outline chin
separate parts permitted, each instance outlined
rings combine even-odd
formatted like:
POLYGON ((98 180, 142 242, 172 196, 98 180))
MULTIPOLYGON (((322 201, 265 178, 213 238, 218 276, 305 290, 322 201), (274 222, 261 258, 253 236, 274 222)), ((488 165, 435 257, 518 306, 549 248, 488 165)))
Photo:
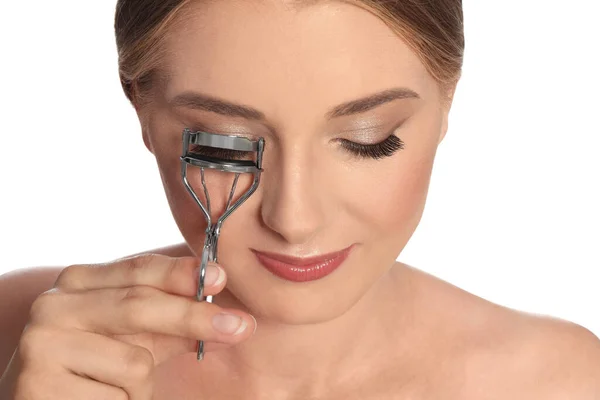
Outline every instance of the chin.
POLYGON ((230 272, 227 289, 248 311, 256 317, 287 325, 304 325, 321 323, 333 320, 347 313, 372 287, 377 278, 376 276, 364 276, 364 272, 368 270, 358 268, 357 263, 353 263, 319 280, 299 283, 286 281, 270 274, 263 269, 255 275, 248 274, 250 268, 230 272), (363 275, 356 274, 357 270, 362 271, 363 275))
POLYGON ((300 296, 289 296, 291 295, 269 297, 264 296, 264 291, 262 296, 256 296, 245 303, 249 308, 257 317, 279 323, 289 325, 306 325, 322 323, 336 319, 346 313, 356 302, 362 295, 351 296, 347 294, 341 296, 338 292, 332 299, 330 296, 320 296, 316 295, 310 300, 300 296))

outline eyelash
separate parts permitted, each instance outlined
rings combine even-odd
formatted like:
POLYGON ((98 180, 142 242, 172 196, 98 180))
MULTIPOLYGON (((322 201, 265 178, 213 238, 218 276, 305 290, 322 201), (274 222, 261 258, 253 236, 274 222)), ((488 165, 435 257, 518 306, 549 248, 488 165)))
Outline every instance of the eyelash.
POLYGON ((393 134, 392 134, 381 142, 373 144, 360 144, 344 139, 338 139, 342 143, 342 147, 354 155, 362 159, 367 158, 371 158, 376 160, 394 155, 398 151, 404 149, 404 143, 400 138, 393 134))
MULTIPOLYGON (((371 158, 377 160, 394 155, 398 151, 404 149, 404 142, 393 133, 381 142, 373 144, 361 144, 344 139, 339 139, 343 148, 355 156, 361 159, 371 158)), ((207 147, 198 145, 192 145, 190 151, 193 154, 202 155, 227 159, 244 159, 248 154, 247 152, 207 147)))
POLYGON ((248 157, 248 152, 242 151, 233 150, 216 148, 198 145, 192 145, 189 150, 191 154, 208 156, 210 157, 226 159, 242 159, 248 157))

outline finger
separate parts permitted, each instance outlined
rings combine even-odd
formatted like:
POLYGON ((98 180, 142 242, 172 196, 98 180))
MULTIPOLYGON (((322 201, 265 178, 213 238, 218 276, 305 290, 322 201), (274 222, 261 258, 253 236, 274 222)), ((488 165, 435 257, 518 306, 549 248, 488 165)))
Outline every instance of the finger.
MULTIPOLYGON (((130 399, 143 400, 150 400, 152 396, 152 372, 156 364, 153 355, 149 349, 90 332, 54 328, 45 326, 28 329, 26 340, 19 350, 20 355, 28 365, 34 365, 36 370, 55 371, 58 367, 73 374, 105 383, 112 386, 124 389, 130 399), (52 343, 51 348, 46 345, 52 343)), ((81 398, 89 398, 89 392, 81 398)))
POLYGON ((79 331, 69 335, 73 347, 79 347, 66 357, 61 358, 61 364, 71 372, 91 378, 97 381, 121 388, 126 392, 129 400, 152 400, 153 389, 152 373, 156 364, 152 353, 147 349, 143 347, 129 344, 94 333, 79 331))
MULTIPOLYGON (((84 399, 95 400, 130 400, 127 392, 120 388, 72 374, 65 370, 50 373, 46 372, 33 374, 24 374, 18 386, 15 398, 24 399, 45 399, 78 400, 84 399)), ((151 400, 150 396, 142 400, 151 400)))
POLYGON ((71 293, 60 293, 57 289, 43 293, 34 302, 30 310, 30 320, 35 324, 74 328, 107 335, 116 334, 155 333, 209 341, 228 343, 236 343, 251 336, 255 327, 255 321, 252 316, 236 309, 225 309, 215 304, 181 296, 170 294, 149 286, 134 286, 126 288, 113 288, 71 293), (237 326, 233 326, 229 332, 221 331, 212 323, 224 318, 216 316, 225 312, 233 316, 229 319, 237 320, 237 326), (236 329, 244 324, 246 329, 236 335, 232 334, 236 329))
MULTIPOLYGON (((122 288, 140 285, 149 286, 171 293, 190 297, 195 296, 198 288, 200 259, 193 257, 182 257, 176 258, 154 254, 147 254, 124 259, 114 263, 83 265, 71 265, 62 270, 57 279, 54 286, 64 291, 69 292, 81 291, 104 288, 122 288)), ((208 263, 205 273, 205 296, 218 294, 225 286, 226 282, 226 274, 223 268, 215 263, 208 263), (219 277, 216 284, 209 284, 210 276, 219 277)))

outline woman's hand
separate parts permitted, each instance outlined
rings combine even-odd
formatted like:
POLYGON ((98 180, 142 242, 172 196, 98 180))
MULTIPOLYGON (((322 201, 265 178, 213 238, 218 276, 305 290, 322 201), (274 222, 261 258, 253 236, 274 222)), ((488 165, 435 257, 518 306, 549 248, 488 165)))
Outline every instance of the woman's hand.
MULTIPOLYGON (((226 345, 234 345, 248 338, 253 334, 256 322, 250 315, 238 310, 222 308, 214 304, 196 301, 199 259, 192 257, 175 258, 151 254, 122 259, 104 264, 69 266, 62 271, 52 289, 41 294, 32 305, 29 318, 12 361, 5 372, 1 385, 3 394, 9 386, 12 400, 109 400, 150 400, 152 396, 152 373, 155 366, 174 356, 196 351, 197 340, 205 340, 205 351, 226 345)), ((206 271, 204 295, 215 295, 225 287, 225 272, 215 264, 209 264, 206 271), (209 285, 211 275, 214 282, 220 270, 220 281, 209 285)))

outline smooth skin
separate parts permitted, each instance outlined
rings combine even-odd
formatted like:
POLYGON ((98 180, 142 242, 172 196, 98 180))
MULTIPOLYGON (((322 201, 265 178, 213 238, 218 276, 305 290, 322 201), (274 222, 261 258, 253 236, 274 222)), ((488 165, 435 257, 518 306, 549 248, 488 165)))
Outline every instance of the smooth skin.
MULTIPOLYGON (((261 185, 248 201, 226 220, 219 242, 219 264, 227 273, 227 283, 209 307, 233 310, 257 318, 257 331, 232 346, 211 349, 199 364, 192 347, 184 348, 171 341, 135 343, 163 362, 150 367, 149 357, 124 380, 130 385, 119 390, 113 379, 69 394, 66 381, 76 375, 63 372, 62 381, 56 377, 56 353, 69 354, 59 361, 83 369, 82 354, 99 352, 85 328, 112 339, 114 352, 101 351, 113 370, 102 377, 123 374, 122 360, 123 329, 156 329, 174 321, 167 315, 148 316, 158 307, 168 308, 168 299, 155 290, 133 290, 135 303, 118 312, 130 289, 112 289, 117 279, 100 278, 102 297, 53 290, 36 298, 28 323, 49 327, 57 314, 65 332, 77 329, 82 341, 56 335, 21 334, 17 354, 27 354, 9 367, 4 388, 14 382, 34 400, 58 391, 57 399, 111 395, 148 396, 151 381, 155 399, 331 399, 597 399, 600 392, 600 347, 598 339, 586 329, 565 321, 528 315, 497 306, 396 260, 417 227, 423 212, 435 154, 446 133, 450 106, 444 103, 439 88, 416 55, 379 19, 360 8, 340 3, 319 3, 297 11, 281 1, 196 2, 184 21, 171 29, 163 62, 166 79, 152 91, 149 104, 135 104, 145 146, 155 156, 170 208, 186 243, 169 250, 183 257, 200 255, 206 221, 181 183, 178 158, 183 127, 266 138, 261 185), (280 280, 258 264, 251 249, 305 256, 337 251, 352 244, 356 246, 342 267, 321 280, 300 284, 280 280), (338 105, 394 87, 408 87, 420 97, 397 99, 346 117, 328 118, 327 112, 338 105), (403 150, 379 160, 357 158, 342 147, 342 140, 366 144, 379 143, 393 131, 406 144, 403 150), (219 107, 221 113, 176 102, 176 97, 190 91, 259 110, 244 114, 264 119, 224 116, 223 110, 242 110, 237 107, 219 107), (78 302, 93 297, 100 306, 93 318, 113 318, 130 324, 119 328, 117 340, 107 333, 109 321, 90 320, 89 310, 78 302), (39 358, 54 361, 35 365, 33 353, 39 358), (57 305, 76 312, 61 314, 57 305), (76 353, 71 342, 82 344, 76 353)), ((212 197, 226 199, 230 184, 213 173, 206 175, 212 197)), ((91 266, 74 268, 66 280, 70 287, 99 268, 91 266)), ((108 269, 127 268, 127 261, 120 260, 102 265, 108 269)), ((211 314, 208 310, 196 323, 208 328, 211 314)), ((203 327, 193 334, 220 341, 203 327)), ((250 178, 243 177, 237 187, 249 186, 250 178)), ((191 332, 189 324, 178 327, 188 336, 191 332)), ((22 285, 37 285, 33 276, 22 285)), ((139 275, 154 274, 142 267, 139 275)), ((5 288, 17 287, 6 280, 5 288)), ((215 201, 215 216, 221 211, 215 201)))
MULTIPOLYGON (((522 313, 495 305, 400 262, 394 270, 402 271, 400 288, 410 292, 415 314, 419 313, 418 321, 422 326, 411 339, 416 359, 400 352, 402 345, 386 348, 379 365, 388 367, 368 375, 368 368, 356 368, 364 378, 345 383, 343 389, 315 399, 473 399, 597 399, 599 377, 598 358, 600 351, 596 337, 586 329, 566 321, 522 313)), ((155 400, 252 398, 245 387, 235 384, 236 373, 212 356, 234 343, 253 337, 249 332, 217 342, 206 342, 207 353, 201 364, 196 363, 193 341, 151 333, 151 328, 138 335, 116 334, 105 340, 99 352, 90 333, 51 327, 52 336, 21 334, 25 323, 34 314, 30 312, 31 303, 44 304, 35 299, 49 299, 42 291, 51 287, 65 268, 53 267, 20 270, 0 277, 1 298, 19 306, 11 313, 5 307, 0 314, 3 330, 0 366, 6 365, 18 341, 19 346, 0 382, 0 398, 13 400, 58 399, 128 399, 151 398, 155 400), (102 384, 77 374, 88 370, 98 362, 97 372, 124 386, 114 386, 104 380, 102 384), (147 357, 153 348, 162 364, 147 357), (65 370, 56 360, 80 369, 65 370), (158 337, 159 341, 149 345, 148 337, 158 337), (24 356, 23 348, 31 348, 29 357, 24 356), (115 343, 115 339, 122 341, 126 346, 115 343), (18 339, 5 341, 5 337, 18 339)), ((190 251, 186 243, 143 252, 154 256, 138 259, 162 263, 155 278, 141 278, 144 282, 165 278, 162 287, 179 288, 189 300, 194 289, 190 287, 190 251), (166 264, 188 270, 179 274, 173 269, 165 276, 166 264)), ((262 399, 294 399, 311 397, 265 390, 262 399)), ((155 296, 155 305, 145 311, 149 313, 168 307, 167 296, 155 296)), ((132 324, 148 326, 148 322, 132 322, 136 317, 145 313, 126 306, 132 324)), ((102 310, 101 314, 124 313, 109 307, 102 310)), ((145 275, 151 271, 150 262, 143 267, 145 275)), ((207 288, 207 293, 217 293, 221 288, 207 288)), ((82 318, 89 319, 89 311, 82 310, 82 318)), ((139 301, 141 309, 153 302, 139 301)), ((157 325, 163 325, 172 318, 167 316, 157 325)), ((183 325, 182 332, 195 330, 183 325)), ((112 317, 108 329, 115 329, 112 317)), ((44 333, 43 326, 38 326, 37 332, 44 333)), ((133 265, 118 263, 121 268, 133 265)), ((83 266, 76 266, 80 273, 83 266)))

